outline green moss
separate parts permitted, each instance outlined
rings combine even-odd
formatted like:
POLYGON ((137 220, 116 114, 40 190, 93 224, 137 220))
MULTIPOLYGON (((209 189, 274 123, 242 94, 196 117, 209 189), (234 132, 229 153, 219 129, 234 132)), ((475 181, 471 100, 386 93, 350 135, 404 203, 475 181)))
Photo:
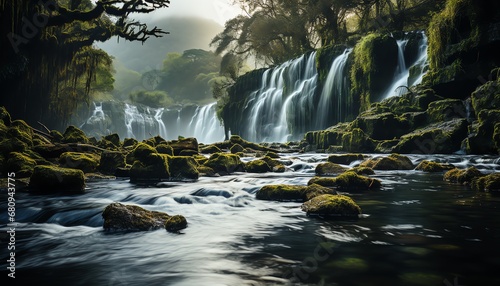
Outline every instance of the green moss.
POLYGON ((351 132, 347 132, 343 134, 342 139, 342 145, 345 151, 352 152, 372 152, 374 149, 374 143, 372 139, 359 128, 354 128, 351 132))
POLYGON ((6 127, 11 125, 11 117, 9 113, 4 106, 0 106, 0 120, 2 120, 6 127))
POLYGON ((164 154, 172 156, 174 155, 174 151, 172 147, 171 146, 166 144, 167 143, 161 143, 156 146, 157 153, 164 154))
POLYGON ((342 195, 338 195, 324 194, 316 197, 304 203, 301 208, 309 215, 317 215, 327 217, 358 217, 359 214, 361 214, 361 208, 349 197, 342 195))
POLYGON ((477 177, 473 179, 472 180, 471 186, 473 190, 478 191, 500 191, 500 173, 493 173, 482 177, 477 177))
POLYGON ((390 156, 384 157, 380 157, 372 158, 360 164, 361 167, 369 167, 375 170, 412 170, 414 167, 411 161, 408 157, 402 155, 396 154, 391 154, 390 156))
POLYGON ((199 176, 198 165, 197 161, 193 157, 185 156, 169 156, 168 159, 170 175, 173 179, 179 180, 183 180, 187 179, 192 180, 197 180, 199 176))
POLYGON ((191 152, 188 154, 184 153, 183 155, 188 156, 199 153, 199 146, 198 142, 196 138, 180 138, 177 140, 173 140, 168 142, 171 147, 172 147, 174 151, 174 155, 181 155, 181 151, 185 151, 189 150, 191 152))
POLYGON ((355 161, 364 160, 365 156, 362 154, 354 154, 350 153, 352 154, 331 155, 329 156, 327 160, 332 163, 347 165, 348 165, 355 161))
POLYGON ((202 165, 196 167, 198 171, 200 176, 206 176, 211 177, 216 176, 216 175, 215 171, 212 168, 202 165))
POLYGON ((208 160, 204 165, 211 168, 218 173, 231 173, 245 170, 244 169, 244 164, 240 160, 238 156, 234 154, 220 153, 215 153, 210 156, 208 160))
POLYGON ((338 164, 328 162, 326 163, 322 163, 317 165, 315 169, 315 170, 316 175, 333 175, 337 174, 342 173, 348 169, 343 167, 338 164))
POLYGON ((82 193, 85 189, 84 173, 80 170, 76 169, 64 168, 53 166, 35 166, 33 173, 31 176, 29 186, 33 191, 49 193, 50 192, 59 192, 59 191, 75 193, 82 193))
POLYGON ((286 171, 286 167, 282 164, 279 164, 277 165, 273 167, 272 166, 272 171, 278 173, 282 173, 286 171))
POLYGON ((170 232, 178 232, 178 231, 186 228, 187 226, 187 221, 184 216, 179 215, 175 215, 166 220, 166 221, 164 225, 165 229, 170 232))
POLYGON ((496 148, 497 149, 497 153, 500 154, 500 123, 497 123, 494 128, 493 141, 496 148))
POLYGON ((136 160, 133 164, 130 170, 130 176, 131 182, 144 181, 159 181, 170 178, 170 174, 168 160, 167 155, 153 153, 144 157, 140 160, 136 160))
POLYGON ((335 178, 335 183, 336 187, 342 190, 360 190, 373 189, 377 189, 381 187, 381 183, 379 180, 359 175, 357 173, 350 171, 341 174, 335 178))
POLYGON ((181 156, 195 156, 199 155, 199 152, 194 150, 186 149, 185 150, 181 150, 178 155, 181 156))
POLYGON ((124 205, 120 203, 112 203, 105 208, 102 214, 104 220, 103 227, 106 230, 120 230, 139 231, 154 230, 165 226, 166 221, 172 217, 165 213, 147 210, 138 206, 130 205, 124 205))
POLYGON ((88 138, 83 131, 76 127, 72 125, 71 125, 66 128, 66 129, 63 135, 63 140, 61 140, 65 143, 79 143, 86 144, 90 143, 88 138))
POLYGON ((397 116, 393 113, 389 112, 384 112, 386 113, 371 115, 360 115, 357 119, 352 122, 352 126, 356 128, 360 128, 362 130, 371 138, 378 140, 385 140, 390 139, 397 138, 404 134, 408 132, 409 126, 409 122, 405 118, 397 116))
POLYGON ((265 173, 271 171, 271 167, 266 163, 266 161, 259 159, 255 159, 257 160, 253 160, 247 163, 245 166, 246 171, 250 173, 265 173))
POLYGON ((111 134, 106 136, 104 136, 104 140, 105 139, 112 143, 114 146, 119 147, 120 147, 120 139, 118 134, 116 133, 111 134))
POLYGON ((450 170, 455 168, 453 165, 449 164, 444 164, 425 160, 421 162, 420 162, 415 169, 418 170, 426 172, 440 172, 450 170))
POLYGON ((0 153, 4 155, 3 156, 7 157, 11 152, 18 152, 22 153, 28 150, 28 145, 24 142, 20 140, 17 138, 11 138, 7 137, 7 138, 1 141, 0 144, 0 153))
POLYGON ((132 152, 132 157, 133 155, 134 160, 143 160, 149 155, 158 153, 155 148, 147 144, 143 143, 138 143, 132 152))
POLYGON ((256 194, 256 198, 260 200, 285 201, 298 201, 303 202, 311 199, 317 196, 325 194, 331 194, 334 190, 315 184, 307 186, 287 185, 267 185, 261 188, 256 194))
POLYGON ((136 146, 134 145, 138 144, 138 141, 136 139, 132 138, 125 138, 124 140, 123 147, 127 147, 136 146))
POLYGON ((103 152, 101 155, 98 167, 99 172, 106 174, 111 175, 115 174, 117 169, 125 167, 126 164, 125 160, 125 156, 123 153, 119 152, 103 152))
POLYGON ((12 138, 16 138, 23 142, 27 145, 29 146, 33 146, 33 131, 31 128, 25 121, 21 120, 14 120, 16 121, 12 121, 11 126, 8 128, 7 133, 7 137, 12 138))
POLYGON ((230 148, 230 152, 233 154, 236 154, 242 152, 246 152, 246 149, 242 146, 239 144, 235 144, 230 148))
POLYGON ((223 151, 218 147, 214 145, 209 145, 200 149, 200 152, 203 154, 208 154, 219 153, 223 151))
POLYGON ((374 175, 375 173, 373 169, 369 167, 364 167, 358 166, 348 170, 354 172, 359 175, 374 175))
POLYGON ((263 156, 265 156, 275 159, 279 159, 280 157, 277 153, 269 151, 263 156))
POLYGON ((62 167, 77 169, 81 170, 85 173, 95 172, 100 160, 100 156, 92 153, 64 152, 59 158, 59 162, 62 167))
POLYGON ((461 100, 455 99, 447 99, 431 102, 428 107, 427 112, 429 116, 430 122, 441 122, 450 120, 454 118, 466 118, 467 114, 465 106, 461 100))
POLYGON ((33 172, 34 167, 37 165, 36 161, 25 155, 21 153, 17 152, 13 152, 9 154, 9 159, 7 160, 6 169, 7 172, 16 172, 16 177, 20 178, 25 177, 30 177, 33 172))
POLYGON ((485 109, 500 109, 500 78, 495 81, 491 81, 487 82, 479 87, 472 93, 471 97, 471 101, 473 109, 478 113, 485 109))
POLYGON ((456 168, 445 173, 444 176, 444 180, 446 181, 463 184, 469 184, 475 179, 483 176, 483 175, 478 169, 474 167, 470 167, 470 168, 463 170, 456 168))

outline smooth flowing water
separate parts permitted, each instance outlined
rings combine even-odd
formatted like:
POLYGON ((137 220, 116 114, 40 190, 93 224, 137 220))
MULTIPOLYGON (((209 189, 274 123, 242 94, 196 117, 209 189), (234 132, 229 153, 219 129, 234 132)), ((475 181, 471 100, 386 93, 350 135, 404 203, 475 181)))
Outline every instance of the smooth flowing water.
MULTIPOLYGON (((16 194, 16 282, 24 285, 499 285, 500 278, 496 271, 500 266, 500 250, 498 243, 500 236, 500 197, 493 193, 476 193, 464 186, 443 182, 442 173, 432 174, 416 171, 377 171, 374 177, 382 179, 383 190, 350 194, 363 210, 363 216, 356 220, 323 220, 305 215, 300 209, 300 203, 259 201, 255 199, 255 192, 265 184, 305 184, 314 174, 315 165, 327 159, 325 154, 284 154, 282 159, 290 162, 289 170, 284 173, 251 174, 241 173, 212 178, 204 177, 193 183, 164 182, 156 186, 133 185, 127 179, 88 182, 86 193, 81 195, 33 195, 19 190, 16 194), (102 210, 112 202, 138 205, 147 209, 185 215, 189 226, 178 235, 161 230, 143 232, 105 232, 102 228, 102 210)), ((414 163, 427 159, 454 164, 462 168, 473 165, 485 173, 500 170, 498 157, 478 156, 420 156, 409 156, 414 163)), ((7 225, 1 227, 2 257, 7 257, 7 225)), ((1 192, 2 210, 6 210, 6 192, 1 192)), ((6 211, 1 211, 1 223, 8 221, 6 211)), ((6 278, 7 270, 1 267, 2 282, 6 278)))

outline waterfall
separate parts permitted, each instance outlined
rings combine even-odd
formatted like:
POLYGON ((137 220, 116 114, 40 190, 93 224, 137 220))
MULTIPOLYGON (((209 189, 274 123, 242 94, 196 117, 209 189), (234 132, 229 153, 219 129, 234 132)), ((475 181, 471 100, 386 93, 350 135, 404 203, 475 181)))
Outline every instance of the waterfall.
POLYGON ((156 114, 154 116, 155 120, 158 122, 159 128, 159 135, 164 138, 167 138, 167 130, 165 125, 162 119, 163 111, 164 113, 164 108, 160 108, 156 110, 156 114))
POLYGON ((347 106, 349 99, 348 72, 346 70, 346 64, 349 56, 353 49, 351 48, 345 50, 343 54, 339 56, 333 61, 324 85, 320 98, 316 114, 316 120, 315 129, 323 129, 330 126, 331 124, 345 120, 347 106), (332 114, 331 110, 332 104, 332 97, 335 97, 335 112, 332 114), (330 114, 334 117, 335 121, 327 120, 332 117, 330 114))
POLYGON ((189 124, 190 129, 188 135, 189 136, 195 137, 201 142, 220 142, 224 140, 224 130, 216 116, 216 103, 212 103, 207 105, 203 106, 197 108, 196 111, 189 124))
POLYGON ((246 129, 242 135, 250 141, 259 142, 280 142, 297 139, 299 138, 298 134, 304 132, 306 124, 310 122, 310 113, 305 111, 306 106, 312 107, 314 95, 317 83, 317 73, 315 63, 316 51, 308 55, 303 55, 296 59, 288 61, 277 67, 265 71, 262 76, 262 83, 259 89, 251 93, 243 112, 246 119, 245 125, 246 129))
POLYGON ((404 53, 406 46, 408 43, 409 39, 403 39, 397 40, 398 50, 398 65, 395 73, 394 78, 392 83, 385 94, 384 99, 389 97, 396 96, 400 94, 399 87, 404 86, 410 87, 421 83, 422 79, 424 75, 428 65, 427 60, 427 38, 424 32, 420 32, 422 38, 419 42, 418 52, 417 59, 414 63, 406 63, 404 53), (415 75, 411 75, 412 68, 419 73, 415 75))

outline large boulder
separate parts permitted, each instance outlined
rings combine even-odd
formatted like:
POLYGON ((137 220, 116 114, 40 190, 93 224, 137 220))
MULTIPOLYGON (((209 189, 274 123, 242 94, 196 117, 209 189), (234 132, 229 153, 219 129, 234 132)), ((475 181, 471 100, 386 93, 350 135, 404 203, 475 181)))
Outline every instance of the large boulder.
POLYGON ((267 185, 258 190, 256 194, 256 199, 262 200, 281 201, 296 201, 303 202, 308 200, 316 196, 324 194, 329 194, 334 193, 332 189, 315 184, 312 184, 308 186, 286 185, 281 184, 279 185, 267 185))
POLYGON ((80 170, 76 169, 64 168, 53 166, 36 166, 34 169, 30 179, 29 187, 34 191, 44 193, 59 192, 80 193, 85 191, 85 184, 84 173, 80 170))
POLYGON ((468 185, 474 180, 483 176, 484 176, 477 168, 473 167, 470 167, 466 169, 460 169, 456 168, 449 171, 444 174, 444 180, 450 182, 463 184, 468 185))
POLYGON ((344 217, 349 218, 357 218, 361 213, 361 208, 349 197, 342 195, 336 195, 326 194, 315 197, 306 202, 302 205, 301 209, 307 213, 307 215, 315 215, 323 217, 340 218, 344 217))
POLYGON ((457 99, 444 99, 446 100, 441 100, 430 103, 427 110, 429 121, 433 123, 447 121, 456 118, 467 118, 467 114, 465 105, 461 100, 457 99))
POLYGON ((398 138, 402 135, 406 133, 409 128, 409 122, 405 119, 401 117, 397 116, 391 112, 386 112, 384 113, 371 115, 361 115, 353 121, 353 127, 359 128, 365 132, 370 138, 377 140, 385 140, 389 139, 398 138))
POLYGON ((316 166, 315 171, 316 175, 322 176, 323 175, 329 176, 339 174, 344 172, 348 169, 344 167, 343 167, 338 164, 329 162, 325 162, 327 163, 321 163, 316 166))
POLYGON ((84 173, 88 173, 95 172, 99 164, 100 156, 96 154, 92 153, 68 152, 62 153, 59 159, 59 162, 62 167, 82 170, 84 173))
POLYGON ((473 190, 478 191, 500 191, 500 173, 496 172, 482 177, 476 177, 478 178, 472 180, 471 186, 473 190))
POLYGON ((448 121, 439 123, 435 123, 402 136, 400 142, 391 150, 394 152, 401 153, 432 154, 450 154, 460 150, 462 140, 467 137, 467 131, 468 123, 466 119, 453 119, 448 121))
POLYGON ((187 223, 184 217, 180 216, 171 216, 166 213, 155 211, 150 211, 135 205, 124 205, 120 203, 112 203, 105 208, 102 214, 104 221, 103 228, 106 230, 129 231, 144 231, 157 229, 165 227, 170 231, 176 231, 186 227, 187 223))
POLYGON ((199 152, 199 146, 198 142, 196 138, 180 138, 177 140, 169 141, 168 144, 169 145, 173 148, 174 155, 176 156, 181 155, 182 150, 183 151, 188 152, 191 154, 198 154, 199 152))
POLYGON ((225 174, 244 171, 244 164, 240 160, 238 156, 234 154, 222 153, 215 153, 210 156, 207 162, 204 163, 205 166, 212 168, 215 172, 225 174))
POLYGON ((409 158, 405 156, 397 154, 392 154, 388 156, 382 156, 371 158, 364 162, 359 165, 362 167, 369 167, 375 170, 411 170, 414 168, 413 164, 409 158))
POLYGON ((71 125, 66 128, 66 129, 63 135, 63 140, 61 140, 65 143, 77 143, 86 144, 90 143, 88 138, 83 131, 76 127, 72 125, 71 125))
POLYGON ((169 156, 168 159, 170 174, 171 178, 177 180, 197 180, 199 177, 198 164, 194 158, 189 156, 169 156))
POLYGON ((9 154, 9 159, 7 160, 6 169, 9 172, 14 172, 17 178, 28 177, 32 175, 34 167, 37 165, 37 162, 33 159, 29 157, 22 153, 17 152, 13 152, 9 154))
POLYGON ((144 143, 138 143, 134 150, 129 155, 133 160, 133 164, 130 170, 130 178, 132 182, 139 181, 159 181, 170 178, 170 175, 168 159, 168 155, 159 154, 154 148, 144 143))
POLYGON ((115 171, 119 168, 122 168, 126 166, 125 157, 124 153, 118 152, 106 151, 101 154, 101 155, 98 167, 99 172, 109 175, 113 175, 117 172, 115 171))
POLYGON ((271 168, 266 161, 265 161, 261 159, 255 159, 257 160, 253 160, 247 163, 245 166, 246 171, 250 173, 264 173, 269 172, 272 170, 271 168))
POLYGON ((334 178, 329 178, 315 177, 308 181, 308 185, 316 184, 327 187, 334 187, 340 190, 351 191, 377 189, 381 187, 381 182, 377 179, 375 179, 357 174, 356 172, 351 171, 347 171, 334 178))

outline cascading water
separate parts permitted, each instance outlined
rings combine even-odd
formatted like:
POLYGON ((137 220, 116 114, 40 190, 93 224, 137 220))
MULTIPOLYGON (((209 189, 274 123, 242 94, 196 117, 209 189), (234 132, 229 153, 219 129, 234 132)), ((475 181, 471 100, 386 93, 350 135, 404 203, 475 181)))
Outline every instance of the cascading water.
POLYGON ((216 109, 216 103, 212 103, 207 105, 198 107, 194 116, 189 124, 190 130, 189 136, 195 137, 202 142, 220 142, 224 140, 224 131, 219 121, 216 116, 215 107, 216 109))
POLYGON ((167 138, 167 130, 165 125, 162 119, 163 111, 164 113, 164 108, 160 108, 156 110, 156 114, 154 116, 155 120, 158 122, 159 128, 159 135, 164 138, 167 138))

